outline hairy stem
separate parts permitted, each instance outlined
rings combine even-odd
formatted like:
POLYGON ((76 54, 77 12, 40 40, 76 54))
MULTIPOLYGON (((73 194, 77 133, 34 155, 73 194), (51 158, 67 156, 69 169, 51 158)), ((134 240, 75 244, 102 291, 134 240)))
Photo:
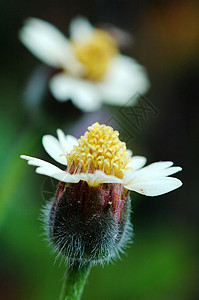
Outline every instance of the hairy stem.
POLYGON ((83 292, 83 289, 91 267, 91 263, 84 264, 83 266, 78 263, 75 263, 75 264, 69 267, 68 268, 63 286, 62 292, 61 295, 60 300, 77 300, 81 299, 81 296, 83 292))

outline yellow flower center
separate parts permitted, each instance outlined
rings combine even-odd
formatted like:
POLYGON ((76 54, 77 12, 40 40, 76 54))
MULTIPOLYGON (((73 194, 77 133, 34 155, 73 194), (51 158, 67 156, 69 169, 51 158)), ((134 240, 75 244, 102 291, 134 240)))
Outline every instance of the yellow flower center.
POLYGON ((92 37, 88 42, 82 43, 72 42, 73 47, 76 58, 83 64, 85 68, 85 72, 84 77, 92 80, 97 81, 101 79, 107 70, 110 60, 117 51, 117 47, 115 42, 113 38, 108 33, 104 31, 99 29, 94 29, 92 37))
POLYGON ((94 173, 95 170, 99 170, 103 171, 106 175, 114 175, 122 179, 126 168, 127 163, 131 160, 130 155, 128 151, 126 151, 126 144, 120 141, 118 137, 119 134, 118 131, 113 131, 112 127, 96 123, 89 127, 88 126, 88 130, 78 141, 78 145, 73 147, 73 149, 67 156, 68 171, 72 174, 81 172, 86 173, 94 173))

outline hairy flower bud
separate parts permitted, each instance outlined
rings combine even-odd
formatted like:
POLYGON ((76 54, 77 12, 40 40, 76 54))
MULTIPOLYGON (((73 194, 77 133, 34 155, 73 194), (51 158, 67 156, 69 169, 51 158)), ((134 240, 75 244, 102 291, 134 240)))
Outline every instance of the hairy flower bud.
POLYGON ((102 263, 118 256, 118 253, 130 240, 132 229, 130 222, 130 202, 129 191, 123 188, 122 184, 116 183, 105 183, 101 184, 97 187, 90 187, 86 181, 81 181, 78 183, 68 183, 60 182, 56 196, 48 213, 49 232, 48 232, 50 240, 57 250, 64 255, 69 263, 72 264, 77 261, 83 264, 90 261, 95 264, 102 263))

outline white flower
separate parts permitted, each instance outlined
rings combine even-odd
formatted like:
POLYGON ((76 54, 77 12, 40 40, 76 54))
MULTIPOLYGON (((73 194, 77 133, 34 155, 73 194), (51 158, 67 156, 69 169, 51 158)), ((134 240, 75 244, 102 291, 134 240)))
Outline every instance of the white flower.
POLYGON ((149 196, 157 196, 171 191, 181 186, 182 182, 176 178, 168 176, 173 174, 182 170, 182 167, 172 167, 173 163, 169 161, 153 163, 145 167, 146 158, 142 156, 135 156, 131 157, 130 151, 126 150, 126 145, 120 141, 118 137, 119 133, 108 126, 96 123, 89 127, 90 132, 86 132, 79 140, 71 136, 65 136, 61 129, 57 130, 58 139, 50 135, 45 135, 42 141, 44 147, 48 154, 54 158, 58 162, 68 167, 67 170, 63 170, 51 164, 40 159, 24 155, 21 155, 21 158, 28 160, 28 164, 37 166, 36 171, 37 173, 49 176, 63 182, 76 183, 82 180, 87 182, 89 186, 96 187, 103 183, 120 183, 124 188, 149 196))
POLYGON ((27 19, 23 28, 21 29, 19 37, 23 44, 36 56, 45 63, 51 66, 62 70, 59 74, 54 76, 50 81, 50 89, 55 98, 60 101, 65 101, 71 98, 74 104, 84 111, 93 111, 98 109, 101 105, 102 101, 114 105, 124 105, 129 99, 137 93, 143 94, 149 89, 149 83, 145 69, 134 60, 127 56, 119 54, 116 43, 108 33, 102 30, 94 28, 85 18, 77 18, 72 21, 69 28, 70 34, 70 39, 68 39, 57 29, 52 25, 45 21, 35 18, 27 19))

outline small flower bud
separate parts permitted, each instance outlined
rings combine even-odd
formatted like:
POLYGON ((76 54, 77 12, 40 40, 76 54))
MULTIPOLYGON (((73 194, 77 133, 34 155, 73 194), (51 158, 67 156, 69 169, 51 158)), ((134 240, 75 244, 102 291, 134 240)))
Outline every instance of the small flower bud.
POLYGON ((105 183, 101 184, 97 187, 90 187, 86 181, 81 181, 78 183, 68 183, 60 182, 56 196, 48 213, 49 233, 50 240, 57 250, 65 256, 69 265, 78 262, 83 264, 87 262, 98 263, 103 263, 117 257, 119 252, 130 240, 132 229, 130 222, 130 210, 131 212, 129 191, 123 188, 122 184, 114 183, 105 183))

